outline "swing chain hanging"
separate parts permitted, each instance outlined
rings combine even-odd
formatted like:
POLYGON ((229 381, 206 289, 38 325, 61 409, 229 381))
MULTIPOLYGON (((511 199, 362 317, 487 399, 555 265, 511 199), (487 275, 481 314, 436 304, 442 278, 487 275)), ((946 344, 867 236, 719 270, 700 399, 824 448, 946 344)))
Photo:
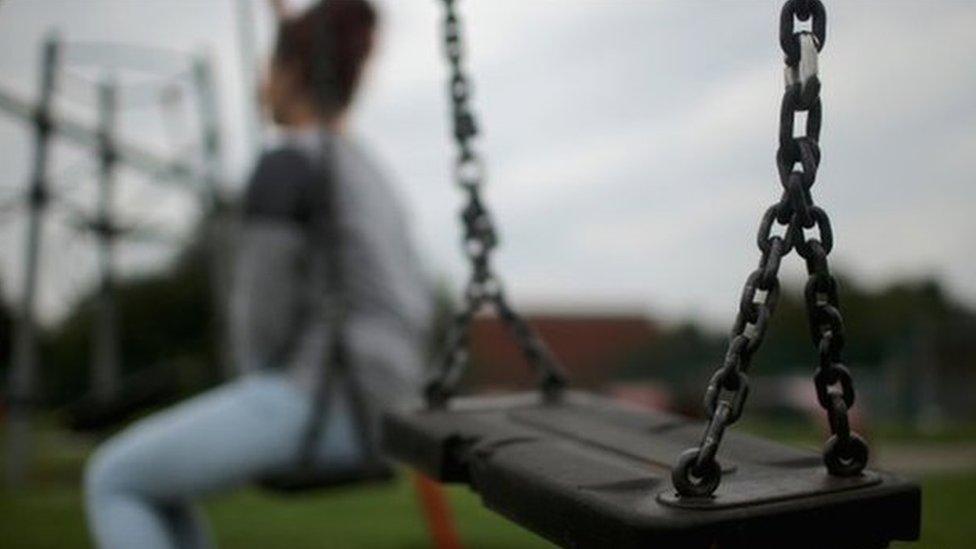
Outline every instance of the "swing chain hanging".
POLYGON ((443 0, 446 14, 444 24, 444 47, 450 70, 449 88, 453 123, 453 135, 458 151, 454 169, 454 177, 458 186, 465 192, 467 201, 461 213, 464 252, 470 263, 471 271, 464 292, 464 307, 453 319, 448 331, 439 369, 425 387, 426 399, 429 407, 443 407, 456 391, 469 359, 469 333, 472 319, 484 306, 493 307, 501 320, 511 331, 525 358, 540 377, 540 386, 545 396, 554 398, 565 385, 565 377, 558 362, 532 328, 510 304, 500 281, 491 266, 491 254, 498 242, 496 227, 481 195, 484 176, 484 164, 472 144, 472 140, 478 133, 478 125, 468 102, 471 94, 471 84, 462 66, 463 50, 460 21, 455 9, 455 0, 443 0))
POLYGON ((814 204, 810 189, 814 185, 820 161, 819 135, 823 118, 816 58, 826 40, 826 12, 821 0, 786 0, 780 16, 780 44, 785 56, 785 88, 780 111, 779 146, 775 157, 783 192, 779 201, 768 208, 761 220, 757 243, 762 255, 758 267, 747 278, 723 363, 714 373, 705 389, 704 406, 709 422, 699 446, 685 451, 680 457, 672 473, 673 484, 681 496, 710 496, 721 482, 721 469, 715 458, 725 430, 740 418, 749 389, 747 371, 764 337, 778 300, 780 289, 778 275, 781 259, 795 249, 805 261, 809 276, 804 295, 811 336, 819 356, 819 365, 814 376, 818 402, 826 410, 832 434, 824 448, 824 460, 830 474, 850 477, 860 473, 866 465, 869 450, 863 439, 849 428, 848 411, 854 400, 853 380, 841 357, 845 339, 836 281, 830 272, 827 257, 834 243, 829 218, 824 210, 814 204), (804 135, 794 137, 794 123, 797 112, 806 112, 804 135), (794 20, 810 20, 812 31, 795 31, 794 20), (820 238, 807 238, 803 230, 818 230, 820 238), (783 235, 774 234, 774 226, 780 226, 783 235))

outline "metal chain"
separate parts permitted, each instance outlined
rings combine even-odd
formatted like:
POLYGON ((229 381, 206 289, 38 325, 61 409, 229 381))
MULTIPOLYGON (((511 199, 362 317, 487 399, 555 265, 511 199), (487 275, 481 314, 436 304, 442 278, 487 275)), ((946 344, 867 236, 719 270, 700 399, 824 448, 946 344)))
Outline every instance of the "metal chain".
POLYGON ((495 225, 481 195, 484 177, 484 166, 471 141, 478 133, 478 126, 469 105, 471 84, 462 66, 463 49, 460 24, 455 8, 455 0, 443 0, 446 11, 444 26, 444 46, 450 70, 449 88, 453 122, 453 135, 458 151, 454 172, 456 183, 466 194, 466 203, 461 213, 464 252, 470 263, 471 269, 464 293, 464 307, 454 318, 448 331, 440 367, 424 390, 429 407, 443 407, 456 391, 469 359, 468 345, 471 319, 483 308, 492 306, 502 321, 511 331, 525 358, 540 377, 539 385, 548 397, 554 397, 565 384, 565 377, 561 366, 531 326, 512 308, 505 295, 501 282, 491 267, 491 254, 498 243, 495 225))
POLYGON ((709 422, 699 446, 683 452, 672 472, 672 481, 681 496, 710 496, 721 482, 721 469, 715 458, 726 428, 740 418, 749 389, 747 372, 754 354, 762 342, 779 296, 778 273, 781 259, 793 249, 805 260, 809 277, 804 292, 812 339, 819 353, 819 366, 814 377, 819 404, 827 410, 832 435, 825 446, 824 460, 830 474, 845 476, 858 475, 867 463, 868 449, 862 438, 850 430, 847 411, 854 401, 853 380, 840 358, 844 342, 843 322, 839 309, 836 279, 830 274, 827 258, 834 242, 829 219, 824 210, 814 204, 810 190, 814 184, 820 161, 819 137, 822 119, 817 57, 826 40, 826 12, 821 0, 786 0, 780 16, 780 44, 785 56, 785 88, 780 111, 779 146, 775 157, 783 192, 779 201, 767 209, 760 224, 758 241, 761 257, 758 267, 747 278, 724 361, 710 379, 704 396, 704 406, 709 422), (803 136, 794 136, 794 122, 798 111, 807 113, 803 136), (811 20, 812 32, 795 30, 795 20, 811 20), (807 238, 803 230, 818 230, 820 238, 807 238), (774 226, 783 227, 783 235, 772 234, 774 226))

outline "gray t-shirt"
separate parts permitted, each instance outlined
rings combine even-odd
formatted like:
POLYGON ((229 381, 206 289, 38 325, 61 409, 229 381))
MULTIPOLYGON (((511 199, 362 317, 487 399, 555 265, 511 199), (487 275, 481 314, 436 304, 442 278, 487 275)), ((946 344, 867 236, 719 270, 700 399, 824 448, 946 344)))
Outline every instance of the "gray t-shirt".
POLYGON ((409 232, 405 213, 388 181, 358 146, 333 133, 317 132, 298 135, 262 156, 248 185, 236 264, 231 316, 237 362, 244 372, 267 368, 287 368, 300 385, 311 389, 327 367, 332 331, 336 328, 334 296, 328 254, 338 252, 346 314, 342 327, 354 374, 370 399, 388 406, 405 403, 418 397, 422 374, 423 346, 432 316, 433 294, 422 273, 409 232))

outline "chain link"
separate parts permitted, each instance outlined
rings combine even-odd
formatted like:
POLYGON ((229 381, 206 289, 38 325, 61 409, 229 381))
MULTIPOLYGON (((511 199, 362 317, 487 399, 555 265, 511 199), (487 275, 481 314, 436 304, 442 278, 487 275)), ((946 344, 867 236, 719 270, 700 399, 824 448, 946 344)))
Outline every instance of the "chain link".
POLYGON ((461 212, 463 249, 472 269, 465 288, 463 309, 455 315, 449 327, 439 369, 425 387, 425 396, 429 407, 443 407, 456 391, 469 359, 469 335, 471 319, 485 307, 493 308, 502 322, 510 329, 525 358, 540 377, 540 386, 547 397, 555 398, 565 384, 565 377, 561 366, 538 335, 509 303, 500 280, 491 268, 491 255, 498 243, 494 222, 481 195, 484 178, 484 164, 471 142, 478 133, 478 125, 469 104, 472 86, 462 66, 463 48, 460 23, 455 7, 455 0, 443 0, 446 12, 444 24, 444 47, 450 70, 449 87, 453 125, 453 135, 457 148, 454 175, 457 184, 466 194, 466 203, 461 212))
POLYGON ((815 204, 810 191, 815 182, 821 156, 819 141, 822 118, 817 57, 826 39, 826 12, 821 0, 786 0, 780 19, 780 44, 785 56, 785 88, 780 113, 779 146, 776 155, 776 165, 783 191, 780 201, 767 209, 761 221, 757 243, 761 253, 759 265, 747 278, 724 361, 711 378, 705 391, 704 406, 709 422, 699 446, 683 452, 672 472, 672 482, 681 496, 710 496, 721 482, 721 469, 715 458, 726 428, 739 420, 749 390, 747 372, 754 354, 760 346, 776 307, 779 291, 778 273, 781 259, 794 249, 805 261, 809 276, 804 295, 812 340, 818 351, 819 363, 814 378, 818 401, 827 412, 832 435, 825 446, 824 460, 830 474, 845 476, 860 474, 867 462, 868 448, 863 439, 849 428, 848 411, 854 402, 853 380, 841 357, 844 341, 843 319, 840 313, 836 279, 830 273, 827 257, 833 246, 833 235, 828 214, 815 204), (804 134, 794 136, 797 112, 806 112, 804 134), (811 19, 812 32, 795 30, 795 18, 804 21, 811 19), (776 225, 785 227, 783 236, 772 234, 776 225), (818 237, 808 237, 804 232, 816 229, 818 237))

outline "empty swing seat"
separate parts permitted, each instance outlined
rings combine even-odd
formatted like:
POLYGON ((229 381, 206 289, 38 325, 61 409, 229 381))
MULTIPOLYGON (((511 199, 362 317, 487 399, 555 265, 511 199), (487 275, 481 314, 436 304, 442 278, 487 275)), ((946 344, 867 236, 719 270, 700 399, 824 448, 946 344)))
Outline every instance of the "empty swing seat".
POLYGON ((712 498, 678 498, 670 480, 670 470, 681 451, 700 442, 702 424, 667 413, 641 411, 592 394, 567 392, 558 403, 544 403, 536 392, 500 397, 455 398, 444 410, 423 410, 387 415, 383 426, 384 445, 390 455, 441 481, 466 484, 479 493, 486 507, 563 547, 643 547, 694 548, 821 547, 858 549, 886 547, 891 540, 916 540, 919 534, 920 490, 916 485, 879 471, 867 471, 855 479, 828 476, 819 454, 730 431, 718 456, 724 480, 712 498))

